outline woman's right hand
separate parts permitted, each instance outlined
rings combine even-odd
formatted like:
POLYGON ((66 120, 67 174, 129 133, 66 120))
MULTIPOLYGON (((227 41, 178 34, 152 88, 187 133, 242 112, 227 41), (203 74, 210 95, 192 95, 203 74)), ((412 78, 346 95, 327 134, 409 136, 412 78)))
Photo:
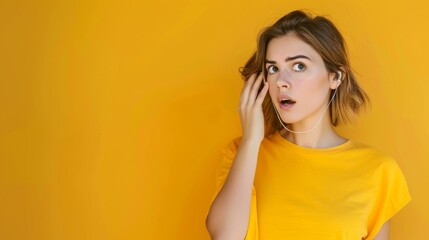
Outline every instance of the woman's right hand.
POLYGON ((263 81, 263 76, 262 72, 256 77, 256 73, 252 74, 244 85, 241 92, 239 110, 241 123, 243 134, 243 140, 255 141, 259 143, 263 140, 264 136, 264 118, 262 108, 262 104, 267 92, 268 92, 269 86, 268 82, 263 81), (262 82, 264 86, 258 95, 258 90, 262 82))

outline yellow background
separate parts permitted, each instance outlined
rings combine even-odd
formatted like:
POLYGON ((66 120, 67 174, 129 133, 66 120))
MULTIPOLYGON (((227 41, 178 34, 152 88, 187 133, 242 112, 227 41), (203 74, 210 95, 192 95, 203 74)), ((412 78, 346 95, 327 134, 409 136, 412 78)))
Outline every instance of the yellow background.
POLYGON ((405 174, 413 201, 393 218, 392 239, 426 239, 429 225, 429 161, 428 133, 429 101, 427 8, 422 1, 287 1, 126 1, 1 1, 0 6, 0 191, 0 239, 210 239, 204 227, 204 217, 214 191, 215 175, 221 149, 230 139, 241 134, 237 107, 242 84, 238 70, 254 50, 257 31, 292 10, 304 8, 329 17, 338 27, 348 42, 352 65, 373 102, 372 111, 363 115, 355 125, 338 129, 346 136, 373 145, 394 156, 405 174))

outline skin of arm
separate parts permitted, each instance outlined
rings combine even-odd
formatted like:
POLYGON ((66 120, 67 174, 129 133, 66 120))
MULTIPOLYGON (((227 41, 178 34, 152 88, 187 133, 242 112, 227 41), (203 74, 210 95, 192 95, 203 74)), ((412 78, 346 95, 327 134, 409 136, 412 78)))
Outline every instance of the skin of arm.
POLYGON ((212 240, 223 239, 221 240, 238 239, 244 239, 247 232, 249 222, 251 198, 253 184, 256 168, 260 142, 248 141, 242 141, 239 147, 235 158, 231 166, 229 173, 225 182, 211 206, 205 222, 206 227, 210 235, 212 240))
POLYGON ((390 220, 389 220, 385 223, 384 223, 382 227, 375 237, 374 236, 373 240, 390 240, 390 220))

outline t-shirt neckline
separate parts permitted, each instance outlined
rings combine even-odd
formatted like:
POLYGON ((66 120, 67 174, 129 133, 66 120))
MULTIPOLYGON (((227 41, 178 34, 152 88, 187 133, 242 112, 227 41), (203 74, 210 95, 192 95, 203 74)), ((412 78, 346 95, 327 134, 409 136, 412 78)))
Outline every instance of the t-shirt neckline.
POLYGON ((329 153, 334 152, 343 151, 350 148, 354 145, 354 141, 350 139, 343 143, 333 147, 323 148, 316 148, 304 147, 291 142, 283 137, 278 130, 274 134, 274 140, 280 144, 286 147, 294 149, 301 152, 316 153, 329 153))

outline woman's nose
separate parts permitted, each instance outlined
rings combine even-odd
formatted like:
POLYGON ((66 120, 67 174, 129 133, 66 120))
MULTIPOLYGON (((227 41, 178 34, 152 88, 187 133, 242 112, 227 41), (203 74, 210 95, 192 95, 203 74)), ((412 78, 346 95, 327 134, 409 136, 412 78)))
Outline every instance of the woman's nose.
POLYGON ((287 76, 287 73, 281 72, 278 75, 278 77, 276 81, 276 83, 280 89, 283 88, 290 88, 291 86, 289 79, 290 79, 290 76, 287 76))

